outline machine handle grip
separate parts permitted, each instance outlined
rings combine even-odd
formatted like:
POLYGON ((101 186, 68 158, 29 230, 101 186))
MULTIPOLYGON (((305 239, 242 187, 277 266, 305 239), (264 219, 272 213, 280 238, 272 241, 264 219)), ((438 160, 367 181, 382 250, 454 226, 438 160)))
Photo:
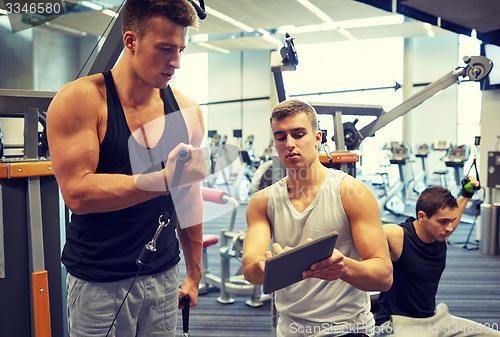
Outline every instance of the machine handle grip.
POLYGON ((189 318, 190 302, 190 298, 187 294, 186 296, 182 297, 180 301, 180 302, 183 307, 182 311, 183 329, 183 334, 189 334, 189 318))
POLYGON ((171 185, 172 187, 176 187, 179 186, 181 177, 182 176, 182 172, 186 163, 191 159, 191 155, 189 151, 185 150, 181 150, 177 155, 177 160, 171 185))

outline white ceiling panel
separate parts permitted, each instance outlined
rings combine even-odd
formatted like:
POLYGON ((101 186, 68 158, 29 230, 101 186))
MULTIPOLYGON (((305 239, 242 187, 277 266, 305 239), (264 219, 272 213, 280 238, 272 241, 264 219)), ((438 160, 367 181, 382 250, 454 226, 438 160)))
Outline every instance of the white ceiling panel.
MULTIPOLYGON (((206 34, 208 44, 213 46, 231 51, 253 49, 277 49, 279 46, 258 36, 258 29, 265 29, 280 41, 283 36, 276 34, 289 31, 290 27, 300 28, 325 23, 319 17, 296 0, 205 0, 208 14, 205 20, 200 21, 199 29, 191 31, 190 35, 206 34), (218 17, 213 11, 217 11, 252 28, 254 32, 246 32, 236 25, 218 17)), ((308 32, 291 32, 297 44, 303 44, 342 41, 347 41, 351 39, 368 39, 401 36, 406 37, 423 36, 429 34, 429 29, 432 34, 437 35, 447 34, 449 32, 434 26, 430 28, 417 21, 409 20, 403 23, 395 25, 379 25, 367 27, 356 26, 352 28, 347 27, 344 31, 340 30, 332 30, 308 32)), ((335 26, 338 22, 342 28, 346 21, 380 17, 394 17, 400 15, 385 11, 359 1, 351 0, 308 0, 311 4, 321 10, 333 21, 335 26)), ((64 15, 52 21, 52 27, 43 27, 63 32, 67 28, 66 33, 75 36, 77 32, 84 32, 88 35, 101 36, 112 18, 99 11, 88 10, 77 13, 64 15)), ((120 0, 87 0, 108 8, 117 8, 120 4, 120 0)), ((206 46, 193 44, 187 49, 187 53, 214 51, 206 46)))

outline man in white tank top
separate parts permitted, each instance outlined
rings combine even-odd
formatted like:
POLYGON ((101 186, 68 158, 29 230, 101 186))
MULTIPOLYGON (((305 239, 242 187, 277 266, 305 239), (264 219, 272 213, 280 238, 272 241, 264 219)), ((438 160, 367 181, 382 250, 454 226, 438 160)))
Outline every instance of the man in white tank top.
POLYGON ((310 105, 297 100, 289 100, 279 104, 274 108, 270 119, 275 148, 287 172, 287 176, 274 184, 254 194, 247 207, 247 230, 244 242, 243 257, 244 276, 252 283, 262 284, 266 259, 287 250, 335 230, 339 233, 336 248, 330 257, 315 264, 303 273, 303 280, 275 292, 275 303, 279 316, 276 336, 372 336, 374 331, 374 320, 371 312, 368 291, 387 291, 392 283, 392 265, 379 214, 378 205, 371 191, 360 181, 340 171, 330 170, 320 163, 318 149, 323 135, 317 128, 316 112, 310 105), (274 243, 270 251, 271 239, 274 243))

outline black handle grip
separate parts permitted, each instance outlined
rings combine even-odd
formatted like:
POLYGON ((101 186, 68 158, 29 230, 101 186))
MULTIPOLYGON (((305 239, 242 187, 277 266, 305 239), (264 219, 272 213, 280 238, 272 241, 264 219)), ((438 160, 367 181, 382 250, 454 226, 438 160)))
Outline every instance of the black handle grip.
POLYGON ((176 187, 179 186, 181 177, 182 176, 182 172, 186 163, 191 159, 191 155, 189 151, 185 150, 180 150, 177 156, 177 160, 171 185, 172 187, 176 187))
POLYGON ((182 297, 180 301, 180 302, 183 307, 182 311, 183 329, 183 333, 188 333, 189 331, 189 318, 190 302, 190 298, 187 294, 186 296, 182 297))

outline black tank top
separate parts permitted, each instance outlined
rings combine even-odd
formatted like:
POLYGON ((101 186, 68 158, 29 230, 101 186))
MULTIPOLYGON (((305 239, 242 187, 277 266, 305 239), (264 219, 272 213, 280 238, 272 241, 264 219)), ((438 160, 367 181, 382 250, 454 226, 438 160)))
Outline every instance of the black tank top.
MULTIPOLYGON (((72 275, 91 282, 107 282, 133 277, 138 269, 136 261, 144 247, 152 238, 157 228, 159 217, 166 211, 173 213, 172 222, 161 234, 157 242, 157 251, 148 269, 143 269, 140 274, 154 274, 165 270, 177 264, 180 260, 179 243, 175 234, 176 220, 172 201, 170 195, 164 195, 122 210, 80 215, 72 214, 70 223, 67 228, 66 242, 62 254, 61 261, 72 275)), ((147 149, 135 141, 127 124, 122 106, 119 100, 111 73, 107 70, 104 74, 107 96, 108 118, 105 137, 100 145, 99 161, 96 173, 113 173, 124 174, 141 173, 160 169, 172 149, 180 142, 189 143, 187 128, 170 86, 160 91, 164 104, 165 117, 153 122, 166 123, 159 143, 151 149, 147 149)))
POLYGON ((447 246, 445 242, 440 242, 436 241, 429 244, 422 242, 416 233, 413 223, 415 219, 411 217, 401 224, 404 230, 404 238, 402 254, 398 261, 393 262, 393 285, 388 291, 380 293, 379 310, 375 315, 376 323, 378 326, 390 319, 391 314, 406 316, 414 318, 424 318, 433 316, 436 304, 435 299, 440 279, 446 264, 446 256, 447 246))

